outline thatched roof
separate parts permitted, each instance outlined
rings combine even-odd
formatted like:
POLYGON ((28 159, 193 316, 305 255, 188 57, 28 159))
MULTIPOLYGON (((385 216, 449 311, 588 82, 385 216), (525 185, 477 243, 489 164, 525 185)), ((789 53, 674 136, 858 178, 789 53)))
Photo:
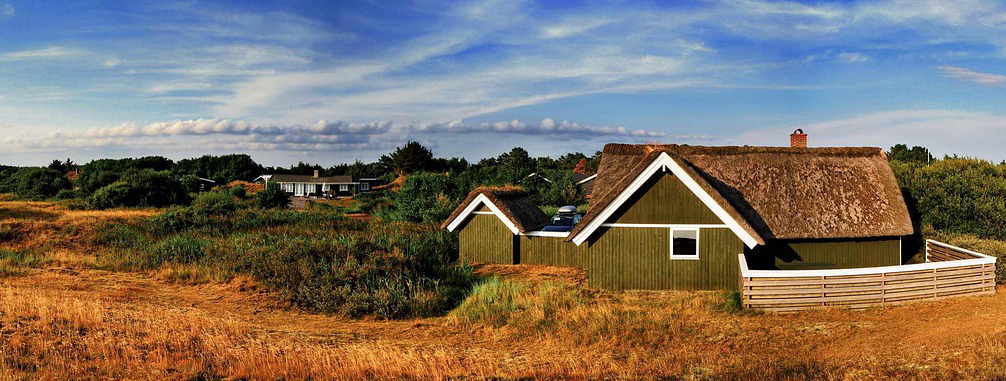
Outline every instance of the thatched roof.
POLYGON ((521 233, 540 229, 549 222, 549 217, 530 200, 526 191, 519 187, 509 186, 505 187, 481 187, 473 190, 444 223, 440 228, 445 228, 458 218, 467 218, 461 215, 480 195, 484 195, 521 233))
POLYGON ((733 218, 760 243, 772 239, 802 239, 857 238, 907 235, 913 232, 911 221, 902 195, 883 151, 879 148, 706 147, 698 146, 607 144, 604 149, 589 212, 569 236, 574 237, 608 206, 661 153, 666 153, 676 162, 733 218))

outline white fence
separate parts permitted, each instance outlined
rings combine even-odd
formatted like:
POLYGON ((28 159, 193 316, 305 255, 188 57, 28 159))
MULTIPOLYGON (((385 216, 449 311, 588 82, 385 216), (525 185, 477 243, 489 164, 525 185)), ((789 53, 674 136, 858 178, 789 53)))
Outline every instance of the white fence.
POLYGON ((861 308, 970 295, 990 295, 995 293, 995 274, 996 258, 936 241, 926 240, 926 263, 880 267, 820 270, 750 270, 743 254, 738 255, 741 272, 740 290, 744 307, 781 312, 795 311, 826 307, 861 308))

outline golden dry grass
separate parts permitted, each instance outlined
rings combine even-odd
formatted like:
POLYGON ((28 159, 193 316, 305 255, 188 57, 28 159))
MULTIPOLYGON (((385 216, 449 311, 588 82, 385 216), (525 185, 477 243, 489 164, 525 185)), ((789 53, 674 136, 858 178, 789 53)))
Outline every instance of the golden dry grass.
POLYGON ((607 292, 584 289, 581 271, 537 266, 486 266, 477 270, 484 275, 498 274, 530 285, 561 281, 578 300, 550 310, 543 307, 562 294, 540 294, 526 299, 523 320, 496 328, 487 324, 460 324, 452 317, 392 321, 354 320, 299 311, 246 277, 238 276, 225 283, 175 278, 194 270, 183 266, 144 273, 128 273, 94 270, 85 265, 91 246, 75 244, 109 221, 148 217, 156 210, 71 211, 55 204, 0 201, 0 225, 18 228, 14 242, 0 237, 0 247, 52 248, 54 260, 47 269, 28 269, 23 276, 0 277, 0 380, 194 379, 313 380, 400 379, 589 379, 772 380, 994 380, 1006 378, 1006 294, 1004 287, 993 297, 966 298, 863 311, 826 310, 789 315, 728 313, 717 308, 724 298, 718 292, 607 292))
POLYGON ((967 298, 868 311, 821 311, 796 315, 730 314, 714 309, 721 296, 711 292, 588 292, 588 302, 560 317, 554 329, 534 332, 511 326, 496 328, 454 324, 449 317, 403 321, 362 321, 298 312, 247 282, 190 286, 166 283, 143 275, 105 272, 40 270, 28 276, 0 280, 0 373, 11 379, 188 379, 205 378, 294 379, 365 379, 526 378, 563 379, 660 378, 740 380, 749 379, 794 379, 864 380, 887 379, 994 379, 1004 376, 1006 318, 999 312, 1006 308, 1006 289, 995 297, 967 298))

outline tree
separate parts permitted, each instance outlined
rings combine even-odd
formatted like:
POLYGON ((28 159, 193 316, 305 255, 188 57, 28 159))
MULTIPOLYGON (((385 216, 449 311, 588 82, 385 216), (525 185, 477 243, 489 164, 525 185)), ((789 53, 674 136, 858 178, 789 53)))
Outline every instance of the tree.
POLYGON ((180 176, 189 175, 215 180, 218 184, 225 184, 234 180, 251 181, 263 173, 263 167, 254 161, 249 155, 241 154, 219 156, 205 155, 198 158, 181 160, 173 167, 173 172, 180 176))
POLYGON ((904 162, 928 164, 932 162, 935 159, 927 148, 919 146, 914 146, 910 149, 904 144, 897 144, 890 148, 888 155, 889 160, 896 160, 904 162))
POLYGON ((21 197, 35 199, 41 199, 53 197, 61 190, 68 189, 72 186, 71 182, 63 176, 63 173, 48 168, 30 167, 25 167, 17 170, 0 182, 0 191, 9 193, 13 193, 21 197))
POLYGON ((400 176, 403 176, 421 171, 433 169, 434 157, 431 151, 420 143, 413 141, 409 141, 404 146, 396 148, 396 150, 389 155, 385 155, 381 157, 380 162, 388 168, 400 176))
POLYGON ((255 194, 256 205, 261 208, 267 209, 272 208, 287 208, 290 203, 290 199, 286 192, 281 190, 279 184, 273 182, 269 182, 264 190, 260 191, 255 194))
POLYGON ((574 173, 585 174, 589 174, 590 172, 588 167, 587 166, 587 159, 582 157, 576 165, 573 170, 574 173))
POLYGON ((401 190, 394 194, 396 208, 398 212, 398 218, 408 221, 419 222, 439 222, 447 218, 457 205, 460 193, 467 191, 458 186, 449 176, 437 173, 424 172, 405 177, 401 190))
POLYGON ((54 160, 48 165, 48 168, 56 171, 62 173, 66 173, 74 169, 76 165, 71 159, 67 158, 66 161, 54 160))
POLYGON ((531 158, 526 150, 520 147, 515 147, 510 152, 500 155, 499 162, 501 166, 502 176, 503 180, 507 183, 514 184, 518 183, 536 170, 535 160, 531 158))
POLYGON ((118 207, 164 207, 173 205, 188 203, 188 196, 180 181, 176 179, 174 175, 166 171, 156 171, 152 169, 146 169, 138 170, 134 169, 125 173, 118 181, 97 190, 88 200, 92 207, 99 209, 118 207))

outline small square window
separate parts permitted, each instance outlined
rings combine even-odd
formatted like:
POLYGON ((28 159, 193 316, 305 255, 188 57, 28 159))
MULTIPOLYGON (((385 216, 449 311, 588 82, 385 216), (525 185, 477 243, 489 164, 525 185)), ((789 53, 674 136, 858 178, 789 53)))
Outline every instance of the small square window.
POLYGON ((369 183, 361 183, 360 185, 360 189, 363 191, 369 191, 369 183))
POLYGON ((348 192, 349 190, 349 185, 345 184, 341 184, 339 188, 340 191, 343 192, 348 192))
POLYGON ((691 259, 695 260, 699 259, 699 229, 671 229, 670 259, 691 259))

